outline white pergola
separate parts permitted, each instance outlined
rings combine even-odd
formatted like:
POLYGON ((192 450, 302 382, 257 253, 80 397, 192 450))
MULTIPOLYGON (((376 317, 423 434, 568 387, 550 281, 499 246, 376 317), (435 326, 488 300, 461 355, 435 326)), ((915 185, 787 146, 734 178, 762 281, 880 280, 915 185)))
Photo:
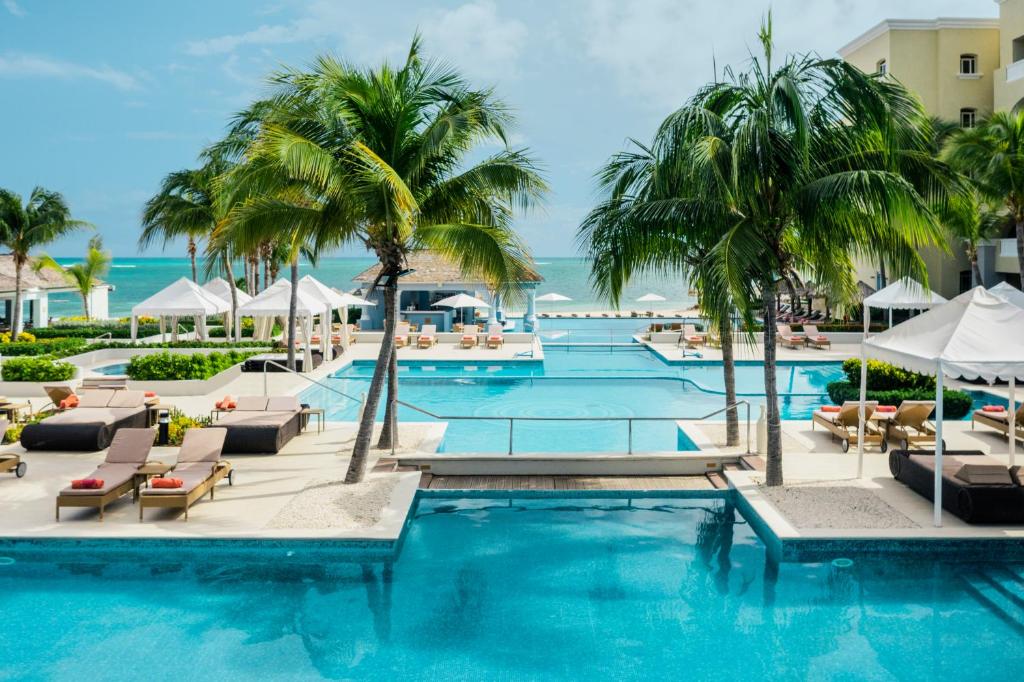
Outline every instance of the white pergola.
MULTIPOLYGON (((283 277, 239 308, 239 316, 250 316, 258 320, 262 319, 271 320, 278 317, 288 317, 290 309, 291 293, 291 283, 283 277)), ((303 372, 312 371, 312 357, 310 345, 312 334, 314 317, 325 314, 324 303, 307 292, 300 285, 296 293, 296 323, 300 338, 303 344, 303 372)))
MULTIPOLYGON (((867 356, 886 361, 909 370, 936 376, 936 423, 934 524, 941 527, 942 493, 943 412, 943 377, 975 379, 981 378, 991 383, 997 380, 1009 381, 1009 439, 1010 465, 1014 464, 1015 448, 1015 383, 1017 377, 1024 377, 1024 310, 988 292, 982 287, 977 287, 940 306, 870 338, 862 344, 862 361, 867 356)), ((859 445, 858 477, 862 470, 863 448, 859 445)), ((863 423, 864 386, 862 382, 861 393, 861 430, 863 423)))
MULTIPOLYGON (((209 281, 202 285, 202 289, 222 299, 230 304, 232 300, 231 295, 231 290, 234 289, 238 306, 240 306, 252 299, 249 294, 228 283, 225 279, 218 277, 209 281)), ((233 331, 238 329, 239 319, 233 319, 230 311, 224 315, 225 337, 228 341, 232 339, 233 331)), ((235 314, 237 318, 237 310, 235 314)))
POLYGON ((177 322, 180 317, 194 317, 196 334, 200 340, 206 340, 206 316, 230 313, 230 303, 202 288, 187 278, 183 277, 136 305, 132 308, 131 331, 132 342, 136 341, 138 328, 138 318, 144 316, 155 317, 160 320, 162 336, 165 318, 170 318, 172 326, 172 340, 177 340, 177 322))
MULTIPOLYGON (((340 310, 345 308, 347 304, 343 296, 310 275, 306 275, 299 280, 299 290, 320 301, 324 311, 321 315, 320 346, 326 360, 330 348, 332 319, 334 310, 340 310)), ((343 330, 342 341, 342 347, 347 349, 347 334, 343 330)))

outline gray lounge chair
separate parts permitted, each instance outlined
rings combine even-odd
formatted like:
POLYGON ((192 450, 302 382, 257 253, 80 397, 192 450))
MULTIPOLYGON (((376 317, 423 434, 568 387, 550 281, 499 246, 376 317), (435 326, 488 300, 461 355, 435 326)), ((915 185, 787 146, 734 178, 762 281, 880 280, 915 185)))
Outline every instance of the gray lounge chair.
POLYGON ((99 521, 103 520, 106 506, 129 492, 137 497, 139 486, 146 477, 139 474, 139 468, 145 464, 154 442, 154 431, 147 428, 121 428, 114 436, 104 462, 83 479, 102 479, 103 487, 90 489, 75 489, 69 485, 58 494, 56 501, 56 521, 60 520, 60 507, 90 507, 99 509, 99 521))
POLYGON ((227 453, 244 454, 276 454, 294 437, 300 433, 302 425, 301 405, 295 396, 266 397, 260 396, 240 396, 237 401, 237 407, 229 413, 225 414, 218 420, 217 426, 227 429, 227 434, 223 451, 227 453))
POLYGON ((97 389, 81 392, 79 406, 62 412, 37 423, 26 425, 21 434, 21 444, 26 450, 97 451, 109 447, 115 434, 122 428, 144 428, 148 426, 148 411, 144 391, 97 389))
POLYGON ((224 428, 208 428, 193 428, 186 431, 173 472, 168 477, 182 480, 182 486, 177 488, 149 487, 141 491, 139 502, 139 521, 143 521, 143 513, 145 508, 180 508, 184 510, 184 521, 188 520, 189 507, 209 492, 211 501, 214 497, 214 490, 217 483, 227 477, 229 485, 233 484, 233 466, 221 457, 228 431, 224 428))

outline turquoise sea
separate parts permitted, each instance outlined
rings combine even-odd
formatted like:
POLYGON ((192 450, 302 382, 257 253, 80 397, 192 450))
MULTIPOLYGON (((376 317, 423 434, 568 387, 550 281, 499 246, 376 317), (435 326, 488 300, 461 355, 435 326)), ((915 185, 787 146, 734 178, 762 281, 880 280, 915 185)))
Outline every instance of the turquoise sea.
MULTIPOLYGON (((133 306, 182 276, 190 277, 190 266, 188 258, 116 258, 105 280, 116 287, 109 300, 111 317, 127 316, 133 306)), ((537 293, 556 292, 574 299, 569 302, 538 304, 539 311, 562 310, 607 310, 611 306, 596 296, 589 283, 589 264, 579 258, 537 258, 537 269, 545 279, 537 293)), ((629 287, 623 298, 622 309, 675 310, 694 304, 685 282, 679 279, 646 278, 629 287), (667 301, 658 303, 635 303, 635 299, 647 293, 653 293, 666 297, 667 301)), ((352 278, 372 264, 372 258, 323 258, 315 268, 304 262, 300 274, 312 274, 326 284, 346 290, 353 286, 352 278)), ((50 315, 57 317, 83 314, 79 298, 71 294, 61 294, 50 297, 50 315)), ((57 259, 63 264, 76 263, 76 258, 57 259)))

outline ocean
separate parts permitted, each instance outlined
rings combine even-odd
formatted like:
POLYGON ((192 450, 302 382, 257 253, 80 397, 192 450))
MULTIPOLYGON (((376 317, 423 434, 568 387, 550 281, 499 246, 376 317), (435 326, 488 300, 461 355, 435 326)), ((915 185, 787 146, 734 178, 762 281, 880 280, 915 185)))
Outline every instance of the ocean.
MULTIPOLYGON (((110 316, 115 317, 128 316, 133 306, 179 278, 192 276, 188 258, 138 258, 115 258, 108 275, 103 279, 115 287, 109 298, 110 316)), ((538 304, 538 312, 554 311, 611 310, 609 303, 598 298, 589 284, 589 265, 585 260, 576 258, 537 258, 536 267, 545 280, 538 289, 538 295, 554 292, 570 297, 572 301, 538 304)), ((626 289, 621 306, 623 310, 678 310, 691 307, 695 301, 688 293, 688 285, 680 278, 649 277, 635 282, 626 289), (666 302, 636 303, 636 299, 649 292, 666 297, 666 302)), ((353 288, 352 278, 375 262, 370 258, 323 258, 315 268, 304 262, 300 267, 300 275, 311 274, 326 284, 345 290, 353 288)), ((82 315, 81 299, 72 294, 57 294, 50 297, 49 314, 54 317, 82 315)), ((65 265, 77 262, 75 258, 56 259, 65 265)), ((287 276, 287 270, 283 270, 279 276, 287 276)))

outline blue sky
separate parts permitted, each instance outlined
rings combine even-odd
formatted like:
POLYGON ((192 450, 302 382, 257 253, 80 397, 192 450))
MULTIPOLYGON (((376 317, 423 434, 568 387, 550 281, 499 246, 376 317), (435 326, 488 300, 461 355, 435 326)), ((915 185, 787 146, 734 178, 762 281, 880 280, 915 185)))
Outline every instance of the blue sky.
MULTIPOLYGON (((576 225, 594 201, 593 172, 630 137, 647 139, 659 121, 712 76, 713 54, 719 66, 744 62, 768 3, 754 0, 391 0, 383 2, 336 0, 177 0, 173 2, 0 0, 0 186, 26 194, 37 184, 63 192, 77 217, 93 222, 117 257, 135 256, 140 208, 167 172, 191 166, 201 148, 221 135, 230 116, 262 92, 264 77, 280 65, 301 65, 325 51, 362 64, 401 59, 415 30, 422 31, 428 53, 451 61, 478 85, 492 85, 519 115, 514 144, 529 147, 545 168, 552 192, 542 210, 518 218, 518 227, 538 256, 573 255, 576 225)), ((988 0, 774 0, 777 49, 832 54, 840 46, 884 18, 932 18, 936 16, 997 16, 997 4, 988 0)), ((51 254, 76 256, 83 252, 87 234, 52 245, 51 254)), ((183 256, 180 244, 149 249, 149 255, 183 256)))

